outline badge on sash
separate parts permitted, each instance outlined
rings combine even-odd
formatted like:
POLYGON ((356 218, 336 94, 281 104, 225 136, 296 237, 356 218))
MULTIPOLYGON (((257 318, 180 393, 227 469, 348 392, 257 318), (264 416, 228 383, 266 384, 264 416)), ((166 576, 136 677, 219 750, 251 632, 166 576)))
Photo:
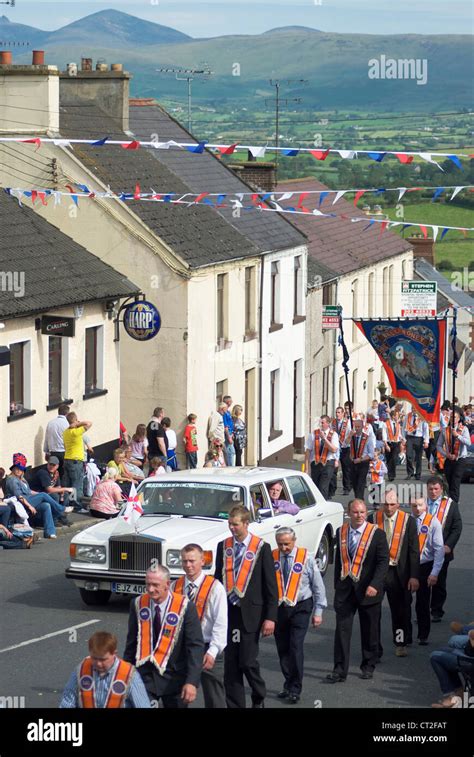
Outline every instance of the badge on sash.
POLYGON ((232 557, 233 555, 233 549, 231 548, 227 548, 225 551, 226 556, 228 557, 232 557))
POLYGON ((303 565, 300 563, 295 563, 293 567, 293 571, 298 574, 299 572, 300 574, 303 569, 303 565))
POLYGON ((280 563, 279 561, 275 561, 274 563, 274 567, 277 572, 280 568, 280 563))
POLYGON ((420 532, 423 533, 428 533, 429 529, 428 526, 424 525, 422 527, 421 525, 420 532))
POLYGON ((254 561, 253 560, 255 556, 254 553, 251 551, 247 551, 245 554, 245 558, 250 561, 254 561))
POLYGON ((126 686, 124 682, 120 680, 116 680, 112 685, 112 689, 113 693, 120 696, 124 694, 126 690, 126 686))
POLYGON ((92 688, 93 684, 93 679, 91 676, 85 675, 83 676, 82 676, 79 683, 80 687, 83 691, 88 691, 92 688))
POLYGON ((168 625, 175 626, 177 625, 179 620, 179 616, 175 613, 169 613, 166 617, 166 622, 168 625))
POLYGON ((140 610, 139 615, 141 620, 143 621, 147 621, 151 618, 151 613, 149 608, 145 607, 140 610))

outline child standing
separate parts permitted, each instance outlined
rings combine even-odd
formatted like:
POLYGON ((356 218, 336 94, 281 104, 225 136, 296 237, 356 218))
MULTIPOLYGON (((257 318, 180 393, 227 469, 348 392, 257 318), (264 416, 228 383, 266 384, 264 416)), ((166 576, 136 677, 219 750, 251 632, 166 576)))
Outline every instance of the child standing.
POLYGON ((178 471, 178 463, 176 453, 177 441, 177 437, 175 431, 171 429, 171 419, 165 416, 162 420, 161 424, 165 431, 167 438, 168 443, 167 462, 167 466, 173 471, 178 471))
POLYGON ((135 463, 141 467, 143 467, 147 459, 147 455, 148 441, 146 437, 146 424, 138 424, 135 432, 132 437, 131 446, 131 457, 135 463))
POLYGON ((185 447, 187 469, 193 469, 197 467, 197 453, 198 449, 197 440, 196 414, 190 413, 187 418, 188 419, 188 423, 185 428, 184 433, 183 440, 185 447))
POLYGON ((372 500, 375 511, 381 502, 381 494, 384 481, 384 477, 387 473, 387 468, 385 462, 384 462, 379 448, 376 448, 374 454, 374 460, 371 460, 370 465, 370 497, 372 500))

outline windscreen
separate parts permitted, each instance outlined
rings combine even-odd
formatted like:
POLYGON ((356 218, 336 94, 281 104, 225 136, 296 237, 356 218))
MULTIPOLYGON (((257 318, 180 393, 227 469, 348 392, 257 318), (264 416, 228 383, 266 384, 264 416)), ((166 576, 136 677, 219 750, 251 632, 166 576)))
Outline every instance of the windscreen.
POLYGON ((194 483, 178 482, 174 483, 169 482, 147 482, 140 489, 139 494, 145 515, 149 514, 176 515, 187 517, 207 517, 227 520, 229 512, 235 505, 244 504, 244 492, 242 487, 222 484, 206 483, 194 483))

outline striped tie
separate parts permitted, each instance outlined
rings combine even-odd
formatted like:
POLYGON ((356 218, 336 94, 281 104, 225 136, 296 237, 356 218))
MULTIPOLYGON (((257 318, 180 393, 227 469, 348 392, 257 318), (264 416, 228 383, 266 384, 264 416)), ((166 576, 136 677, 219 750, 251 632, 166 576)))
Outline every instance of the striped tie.
POLYGON ((243 559, 243 553, 246 546, 241 542, 236 542, 234 554, 234 578, 236 578, 240 569, 241 564, 243 559))
POLYGON ((188 584, 187 591, 187 596, 189 600, 189 601, 194 602, 197 592, 197 585, 192 582, 188 584))
POLYGON ((356 550, 356 548, 358 541, 358 532, 353 530, 350 532, 350 536, 349 551, 351 559, 352 559, 356 550))

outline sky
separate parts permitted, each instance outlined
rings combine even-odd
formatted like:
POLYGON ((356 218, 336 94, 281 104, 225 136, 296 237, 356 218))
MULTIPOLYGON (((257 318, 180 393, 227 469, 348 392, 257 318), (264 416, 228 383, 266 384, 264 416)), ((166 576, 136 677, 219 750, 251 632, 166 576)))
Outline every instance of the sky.
POLYGON ((108 0, 16 0, 16 6, 12 8, 5 4, 0 4, 0 15, 6 15, 9 20, 47 30, 53 30, 98 11, 111 8, 179 30, 193 37, 210 37, 228 34, 257 34, 276 27, 291 25, 302 25, 326 31, 345 33, 398 34, 464 34, 473 32, 473 13, 471 0, 205 0, 108 0))

